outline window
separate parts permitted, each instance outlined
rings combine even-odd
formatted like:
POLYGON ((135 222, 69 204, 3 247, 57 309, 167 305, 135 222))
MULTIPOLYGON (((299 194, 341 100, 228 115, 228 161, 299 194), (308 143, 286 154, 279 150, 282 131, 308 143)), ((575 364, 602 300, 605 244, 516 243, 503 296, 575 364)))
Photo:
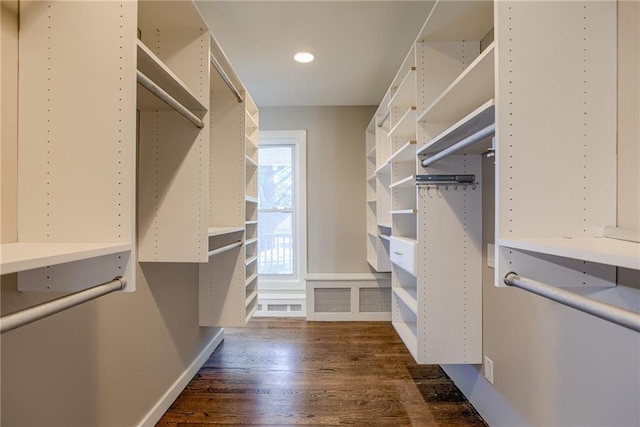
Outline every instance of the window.
POLYGON ((306 272, 306 233, 304 229, 305 219, 304 175, 306 131, 260 131, 259 151, 258 228, 258 272, 262 277, 261 281, 272 279, 279 282, 287 281, 300 283, 306 272))
POLYGON ((293 145, 267 145, 259 148, 259 177, 258 182, 260 182, 258 212, 259 234, 259 275, 294 275, 294 208, 294 172, 293 145))

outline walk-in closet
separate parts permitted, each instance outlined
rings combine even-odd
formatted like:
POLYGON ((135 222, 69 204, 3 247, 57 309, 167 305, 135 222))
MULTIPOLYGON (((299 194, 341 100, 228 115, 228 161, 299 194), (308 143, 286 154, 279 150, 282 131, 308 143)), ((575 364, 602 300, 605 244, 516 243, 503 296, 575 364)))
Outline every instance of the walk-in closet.
POLYGON ((1 176, 0 189, 0 425, 8 427, 108 427, 210 425, 299 425, 640 426, 640 0, 219 1, 215 0, 2 0, 0 11, 1 176))

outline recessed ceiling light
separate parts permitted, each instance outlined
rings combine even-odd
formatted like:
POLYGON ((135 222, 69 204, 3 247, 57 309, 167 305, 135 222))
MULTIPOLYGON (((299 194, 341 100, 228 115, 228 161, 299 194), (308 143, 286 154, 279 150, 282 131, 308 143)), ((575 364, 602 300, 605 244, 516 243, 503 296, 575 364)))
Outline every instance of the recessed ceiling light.
POLYGON ((298 62, 303 63, 308 63, 314 60, 314 55, 308 52, 299 52, 294 55, 294 59, 298 62))

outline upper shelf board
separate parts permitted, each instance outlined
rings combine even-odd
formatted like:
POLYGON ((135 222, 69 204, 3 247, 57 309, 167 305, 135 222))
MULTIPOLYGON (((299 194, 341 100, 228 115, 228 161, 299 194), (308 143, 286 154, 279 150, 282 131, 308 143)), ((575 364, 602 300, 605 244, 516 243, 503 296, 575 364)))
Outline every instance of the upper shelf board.
POLYGON ((125 252, 132 250, 132 244, 112 243, 9 243, 0 245, 1 259, 0 270, 0 274, 7 274, 76 261, 108 255, 125 252))
POLYGON ((391 155, 387 161, 387 163, 395 163, 404 162, 415 161, 416 157, 416 149, 415 151, 416 141, 414 140, 410 140, 404 144, 395 152, 391 155))
POLYGON ((389 108, 398 107, 408 107, 416 104, 416 67, 410 67, 400 84, 394 89, 394 93, 389 103, 389 108))
MULTIPOLYGON (((432 156, 454 145, 468 137, 489 126, 495 122, 495 101, 491 99, 468 115, 435 137, 425 145, 416 150, 418 155, 427 157, 432 156)), ((455 152, 458 154, 481 154, 487 150, 487 145, 479 142, 455 152)), ((491 136, 483 140, 489 140, 489 147, 490 145, 491 136)))
POLYGON ((416 139, 416 116, 417 114, 415 106, 411 106, 402 116, 390 131, 388 135, 390 137, 406 137, 412 139, 416 139))
POLYGON ((494 43, 491 43, 442 93, 437 99, 418 116, 417 121, 436 122, 455 122, 487 101, 495 98, 494 65, 494 43))
POLYGON ((602 237, 595 237, 591 238, 537 238, 515 239, 499 239, 500 246, 563 257, 638 270, 640 270, 640 243, 626 241, 602 237))
MULTIPOLYGON (((186 84, 171 70, 165 65, 163 61, 148 48, 141 40, 137 40, 137 69, 161 88, 177 101, 190 111, 202 118, 208 109, 201 103, 186 84)), ((171 111, 174 109, 168 105, 140 85, 138 85, 138 91, 137 106, 140 111, 171 111)))
POLYGON ((217 227, 209 227, 208 232, 208 236, 210 237, 242 232, 245 230, 244 227, 228 226, 219 226, 217 227))

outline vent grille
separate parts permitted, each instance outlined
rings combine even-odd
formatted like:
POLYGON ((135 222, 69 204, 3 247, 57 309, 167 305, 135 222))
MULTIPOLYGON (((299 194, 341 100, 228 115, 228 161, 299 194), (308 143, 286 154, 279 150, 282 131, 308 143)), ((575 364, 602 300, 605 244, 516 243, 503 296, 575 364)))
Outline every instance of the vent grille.
POLYGON ((386 287, 384 288, 359 288, 359 312, 364 313, 374 313, 391 312, 391 288, 386 287))
POLYGON ((285 311, 287 311, 288 307, 288 305, 284 304, 267 304, 267 311, 271 312, 276 311, 280 312, 285 311))
POLYGON ((319 313, 347 313, 351 312, 351 288, 314 288, 314 312, 319 313))

